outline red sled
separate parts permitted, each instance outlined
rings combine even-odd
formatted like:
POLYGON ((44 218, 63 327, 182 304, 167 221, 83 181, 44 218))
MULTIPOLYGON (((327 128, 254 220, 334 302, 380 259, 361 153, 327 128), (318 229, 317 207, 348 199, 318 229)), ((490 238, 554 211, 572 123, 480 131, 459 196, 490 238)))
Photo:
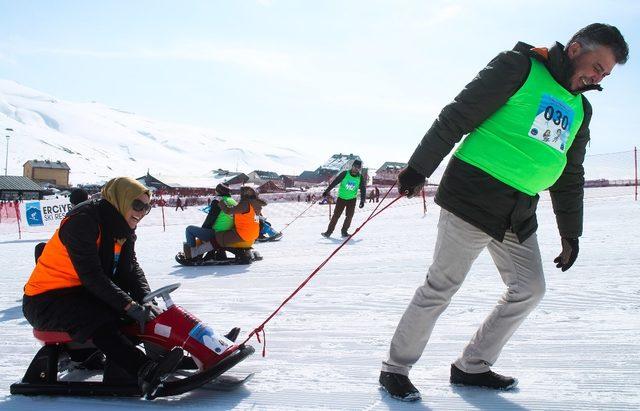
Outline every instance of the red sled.
MULTIPOLYGON (((147 295, 143 302, 149 302, 159 296, 163 298, 167 309, 146 325, 143 333, 136 324, 124 326, 122 330, 125 335, 143 344, 148 356, 159 356, 177 346, 183 348, 185 355, 176 373, 162 383, 153 396, 158 397, 179 395, 211 383, 217 379, 224 380, 224 390, 247 381, 252 374, 240 379, 221 375, 255 352, 251 345, 239 344, 215 332, 183 308, 174 304, 169 294, 181 286, 178 282, 161 288, 147 295)), ((34 330, 34 336, 44 344, 31 362, 22 380, 11 385, 10 394, 35 395, 82 396, 111 396, 142 397, 142 393, 136 379, 108 360, 91 343, 79 344, 74 342, 66 332, 34 330), (78 365, 86 373, 101 374, 101 381, 71 381, 64 379, 71 376, 69 364, 78 365)))

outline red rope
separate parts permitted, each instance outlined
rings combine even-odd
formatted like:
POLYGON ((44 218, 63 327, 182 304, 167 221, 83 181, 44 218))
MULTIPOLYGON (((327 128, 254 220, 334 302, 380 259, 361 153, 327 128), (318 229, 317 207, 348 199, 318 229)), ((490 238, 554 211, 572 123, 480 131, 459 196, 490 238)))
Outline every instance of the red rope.
POLYGON ((317 201, 313 201, 310 205, 290 222, 286 224, 282 230, 280 230, 280 232, 284 231, 286 228, 294 222, 311 208, 316 202, 317 201))
POLYGON ((264 327, 309 281, 325 266, 330 259, 334 257, 343 246, 354 236, 359 232, 362 227, 401 198, 402 194, 394 199, 388 204, 378 211, 377 211, 384 201, 395 185, 394 183, 390 188, 365 221, 347 238, 300 284, 280 305, 273 313, 269 315, 267 319, 254 329, 241 344, 242 345, 249 341, 254 334, 259 342, 257 343, 262 343, 259 333, 262 332, 263 346, 262 355, 266 357, 266 335, 264 327))

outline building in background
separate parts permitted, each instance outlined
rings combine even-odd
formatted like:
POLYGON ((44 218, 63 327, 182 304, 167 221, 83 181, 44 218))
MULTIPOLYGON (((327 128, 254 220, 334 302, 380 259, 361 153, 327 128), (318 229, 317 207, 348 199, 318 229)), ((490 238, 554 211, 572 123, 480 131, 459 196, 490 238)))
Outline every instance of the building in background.
POLYGON ((250 178, 246 174, 239 172, 234 172, 222 169, 219 169, 213 172, 213 178, 230 186, 235 186, 242 185, 248 182, 250 178))
POLYGON ((332 155, 323 165, 316 169, 316 173, 327 176, 332 177, 344 170, 350 169, 352 164, 354 160, 359 160, 365 162, 358 155, 350 154, 344 154, 341 153, 332 155))
POLYGON ((47 183, 59 187, 69 187, 69 177, 70 169, 66 162, 45 160, 29 160, 23 164, 23 176, 41 184, 47 183))
POLYGON ((0 176, 0 200, 4 201, 13 200, 25 200, 42 199, 45 191, 45 189, 28 177, 20 176, 0 176))
POLYGON ((385 162, 376 172, 376 173, 372 180, 374 185, 391 185, 395 183, 398 175, 401 170, 407 166, 407 163, 395 162, 385 162))
POLYGON ((290 175, 281 175, 281 181, 282 185, 286 188, 290 188, 295 186, 295 182, 298 176, 290 175))
POLYGON ((248 179, 247 183, 252 183, 257 185, 261 185, 269 181, 280 182, 281 178, 277 173, 269 171, 255 170, 247 174, 248 179))
MULTIPOLYGON (((322 185, 327 183, 335 176, 342 171, 350 169, 353 161, 362 159, 358 155, 350 154, 344 154, 340 153, 333 155, 323 164, 314 171, 306 170, 302 172, 299 176, 295 178, 295 186, 307 186, 322 185)), ((363 168, 361 172, 363 176, 367 176, 367 168, 363 168)))
POLYGON ((146 175, 143 176, 136 179, 139 182, 144 185, 148 188, 154 190, 169 190, 174 188, 169 185, 155 177, 150 175, 149 170, 146 175))
POLYGON ((286 188, 282 185, 281 181, 270 180, 257 187, 258 192, 262 194, 263 193, 282 193, 287 192, 286 188))

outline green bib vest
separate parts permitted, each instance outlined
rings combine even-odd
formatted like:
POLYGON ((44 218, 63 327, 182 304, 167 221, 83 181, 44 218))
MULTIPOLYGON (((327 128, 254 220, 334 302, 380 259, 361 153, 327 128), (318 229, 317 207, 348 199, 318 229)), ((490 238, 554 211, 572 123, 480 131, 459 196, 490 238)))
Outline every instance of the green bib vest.
POLYGON ((573 141, 582 123, 584 116, 582 99, 581 95, 574 95, 557 83, 541 62, 531 58, 531 70, 525 83, 505 104, 467 136, 454 155, 460 159, 482 170, 504 183, 524 193, 533 196, 554 184, 562 173, 566 164, 566 153, 573 141))
MULTIPOLYGON (((214 223, 213 228, 215 232, 223 231, 227 231, 232 229, 234 225, 234 221, 232 216, 221 211, 220 211, 214 223)), ((229 196, 221 197, 221 201, 225 201, 224 202, 228 207, 232 207, 238 204, 235 200, 229 196)))
POLYGON ((338 197, 344 200, 349 200, 353 199, 357 197, 357 191, 360 185, 361 175, 355 176, 355 177, 351 175, 350 171, 348 171, 340 184, 338 193, 338 197))

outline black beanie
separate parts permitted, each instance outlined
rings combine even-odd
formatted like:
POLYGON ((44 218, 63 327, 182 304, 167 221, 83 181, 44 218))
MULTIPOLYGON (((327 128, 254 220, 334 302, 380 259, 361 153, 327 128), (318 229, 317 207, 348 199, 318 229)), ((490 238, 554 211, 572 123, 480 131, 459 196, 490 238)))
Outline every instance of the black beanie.
POLYGON ((221 196, 229 196, 231 193, 230 187, 224 184, 225 183, 221 183, 216 186, 215 191, 221 196))
POLYGON ((353 161, 352 166, 354 166, 361 167, 362 165, 362 161, 358 159, 357 159, 353 161))
POLYGON ((88 192, 81 188, 76 188, 71 191, 69 198, 70 203, 75 206, 76 205, 87 200, 88 198, 88 192))

